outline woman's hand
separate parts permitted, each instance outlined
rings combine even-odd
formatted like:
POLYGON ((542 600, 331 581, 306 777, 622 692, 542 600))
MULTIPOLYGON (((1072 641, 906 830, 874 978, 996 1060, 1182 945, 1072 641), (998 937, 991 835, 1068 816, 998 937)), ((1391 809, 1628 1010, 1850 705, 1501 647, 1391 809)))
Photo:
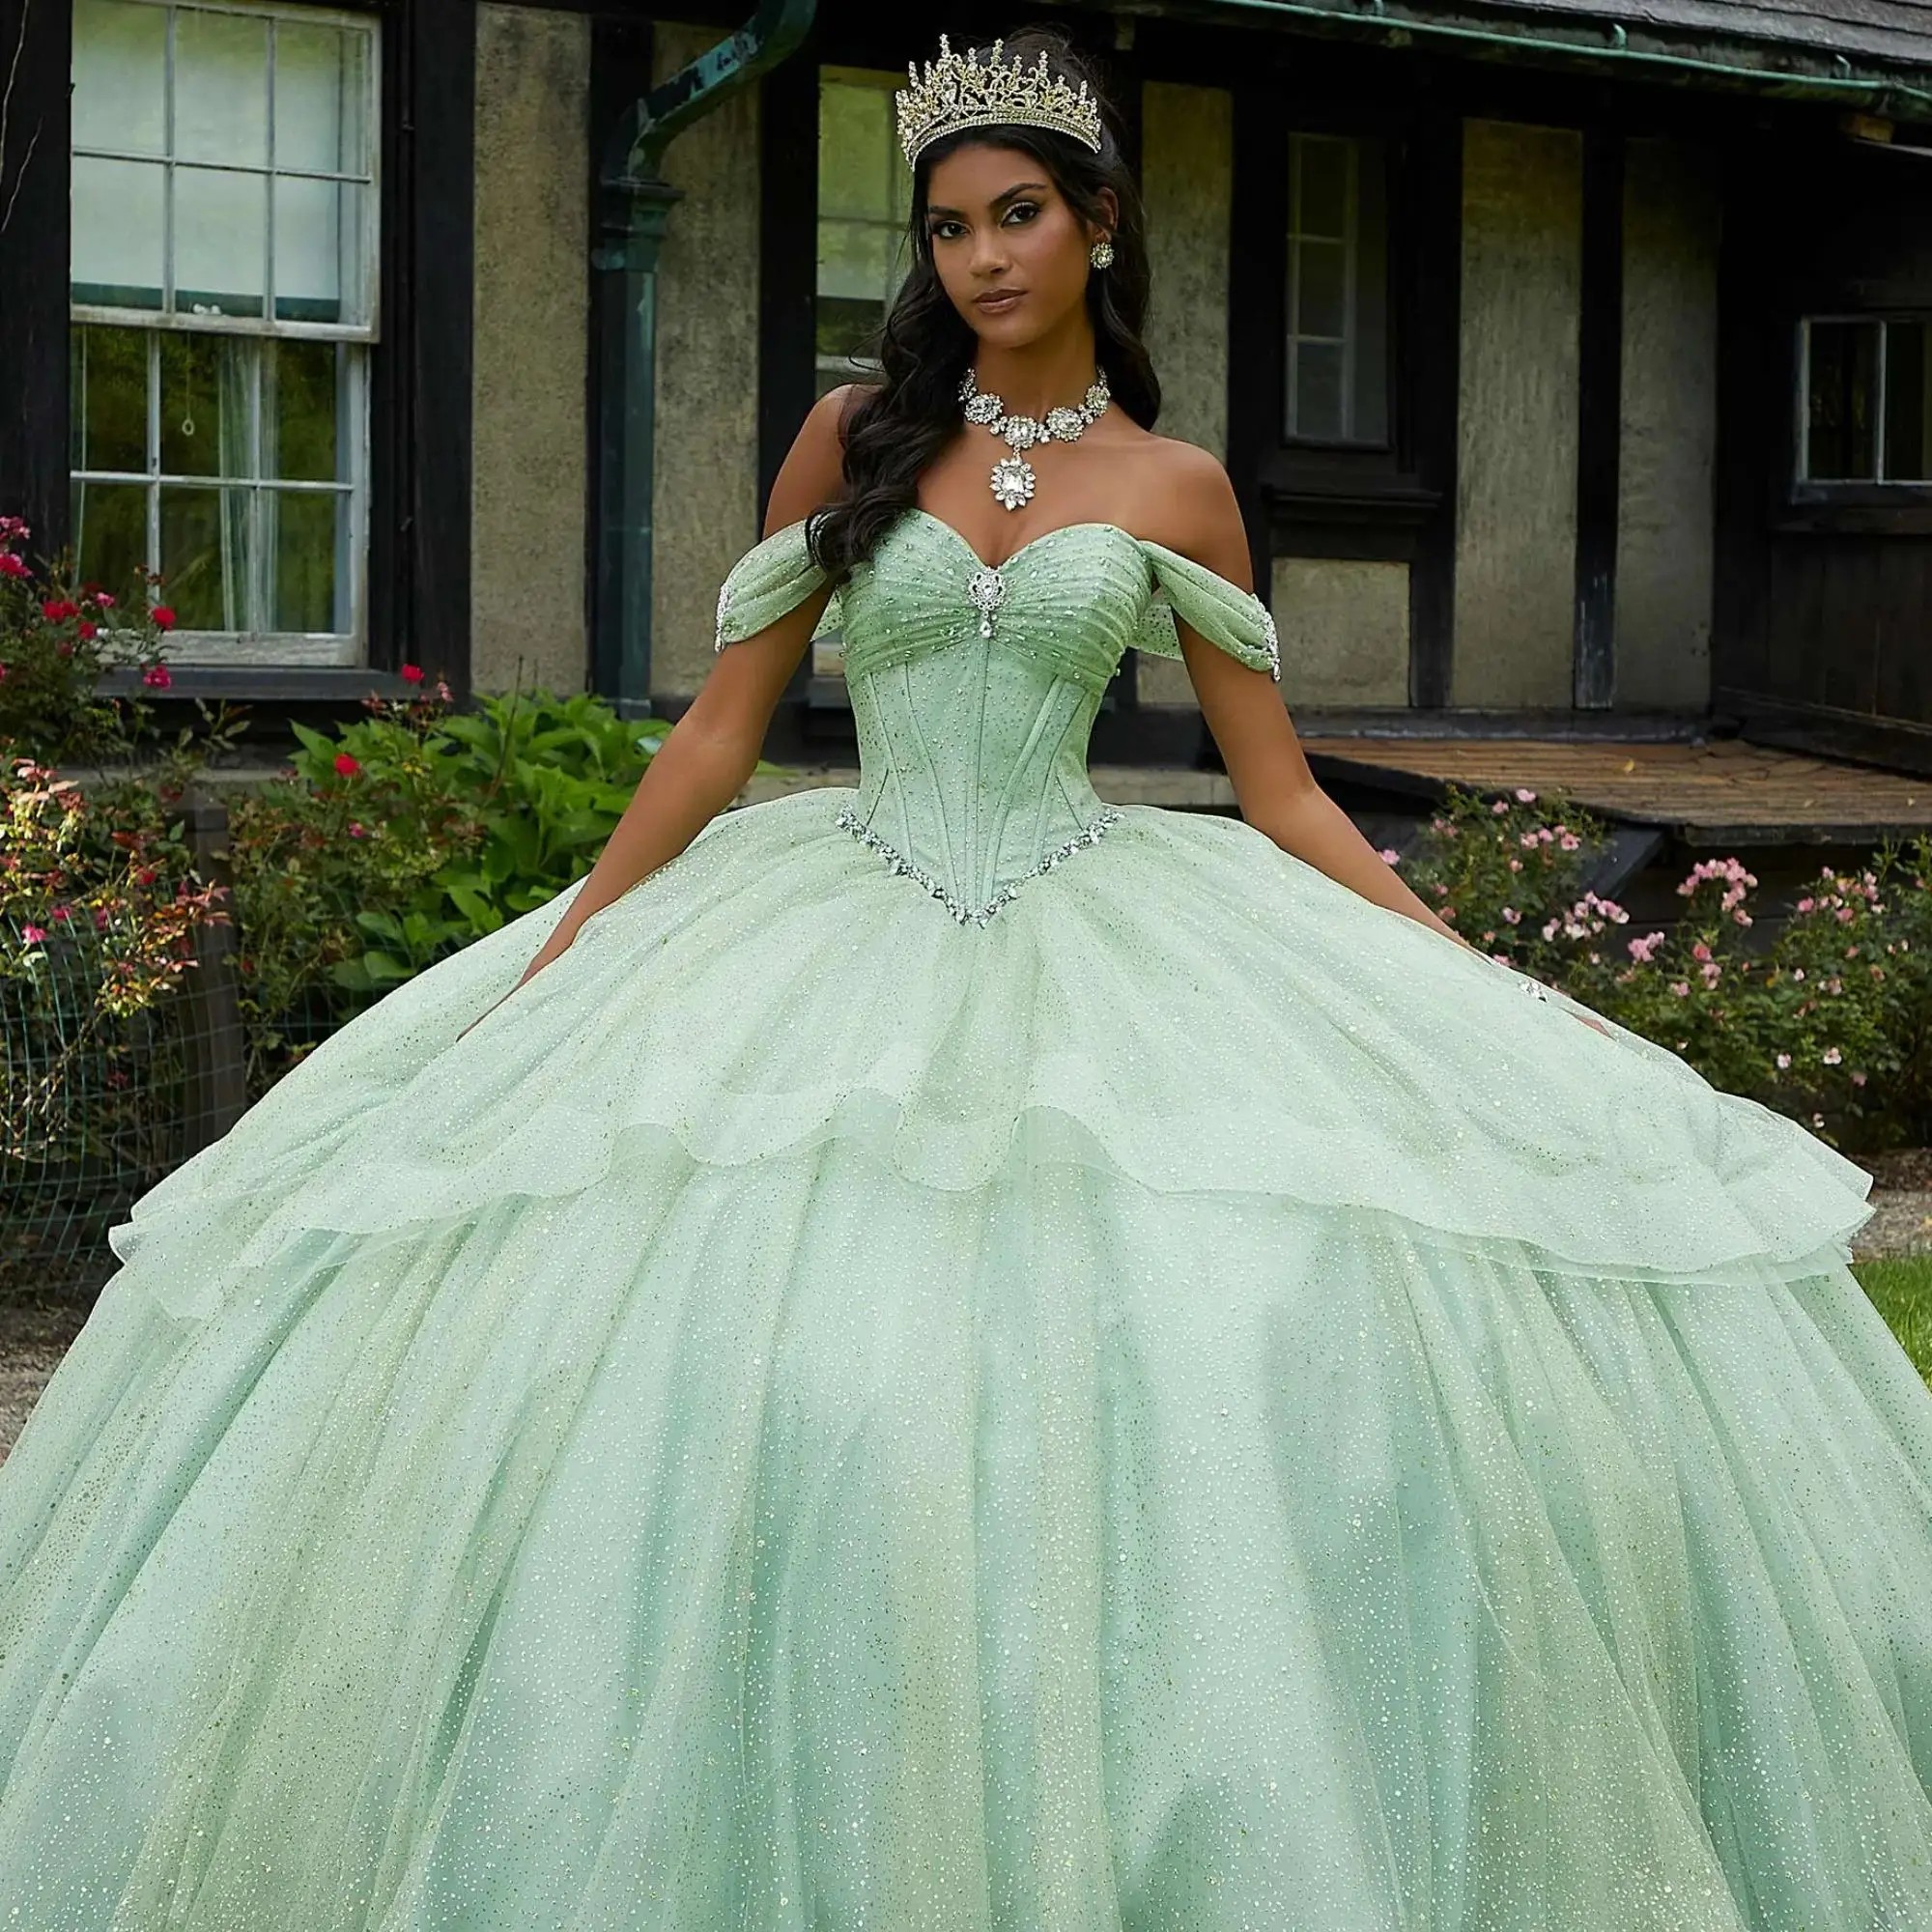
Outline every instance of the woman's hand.
MULTIPOLYGON (((1500 963, 1462 934, 1431 916, 1429 923, 1469 952, 1492 964, 1500 963)), ((1547 1002, 1556 991, 1518 969, 1509 968, 1519 975, 1518 983, 1524 988, 1528 995, 1547 1002)), ((1572 1017, 1606 1037, 1612 1037, 1608 1029, 1594 1016, 1577 1010, 1566 1004, 1562 1009, 1572 1017)))
MULTIPOLYGON (((1562 1009, 1572 1017, 1606 1037, 1611 1037, 1608 1030, 1595 1016, 1575 1009, 1571 1005, 1565 1005, 1562 1009)), ((1547 1001, 1557 989, 1545 987, 1543 982, 1527 975, 1522 975, 1519 982, 1529 988, 1541 988, 1533 996, 1547 1001)))
POLYGON ((557 925, 511 989, 465 1025, 455 1037, 459 1040, 485 1017, 502 1004, 548 964, 566 951, 574 940, 581 922, 572 923, 567 917, 557 925))

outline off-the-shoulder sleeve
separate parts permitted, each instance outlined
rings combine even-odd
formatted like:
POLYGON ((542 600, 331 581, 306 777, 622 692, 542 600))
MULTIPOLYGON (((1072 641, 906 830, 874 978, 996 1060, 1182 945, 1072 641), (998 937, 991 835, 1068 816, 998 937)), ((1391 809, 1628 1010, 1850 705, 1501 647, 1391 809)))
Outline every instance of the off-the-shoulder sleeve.
MULTIPOLYGON (((825 582, 825 572, 811 560, 807 541, 807 521, 802 519, 771 533, 743 554, 729 570, 719 591, 714 637, 714 651, 755 635, 796 607, 825 582)), ((814 638, 841 627, 841 596, 835 591, 813 631, 814 638)))
POLYGON ((1181 653, 1175 622, 1176 613, 1210 641, 1251 668, 1267 670, 1278 683, 1280 676, 1280 655, 1276 626, 1266 604, 1254 592, 1243 590, 1217 573, 1177 552, 1149 539, 1137 539, 1154 573, 1156 587, 1143 615, 1134 647, 1157 656, 1179 657, 1181 653))

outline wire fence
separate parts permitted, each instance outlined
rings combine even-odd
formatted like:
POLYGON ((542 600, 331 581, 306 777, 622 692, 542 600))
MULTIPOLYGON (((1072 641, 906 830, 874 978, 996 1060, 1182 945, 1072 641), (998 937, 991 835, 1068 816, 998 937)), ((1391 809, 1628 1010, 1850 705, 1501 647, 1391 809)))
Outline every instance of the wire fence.
MULTIPOLYGON (((81 921, 40 943, 45 957, 33 976, 0 976, 0 1300, 92 1300, 118 1264, 105 1236, 135 1200, 176 1167, 224 1135, 263 1090, 348 1016, 342 1002, 312 988, 295 1010, 265 1017, 251 1012, 237 973, 239 934, 232 923, 199 923, 192 933, 193 963, 157 1001, 125 1014, 101 998, 109 969, 105 941, 81 921)), ((218 797, 191 791, 177 812, 201 881, 228 885, 226 810, 218 797)))

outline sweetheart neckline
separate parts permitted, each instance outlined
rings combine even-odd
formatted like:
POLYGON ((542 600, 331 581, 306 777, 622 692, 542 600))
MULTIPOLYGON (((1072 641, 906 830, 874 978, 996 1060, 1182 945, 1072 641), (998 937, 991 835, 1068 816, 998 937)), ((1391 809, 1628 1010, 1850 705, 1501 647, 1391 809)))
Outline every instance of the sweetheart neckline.
POLYGON ((1079 530, 1101 529, 1113 531, 1137 547, 1155 540, 1141 538, 1116 523, 1103 520, 1081 520, 1056 526, 1040 533, 1020 546, 998 564, 989 564, 957 528, 942 518, 915 503, 906 513, 924 520, 949 535, 965 554, 980 568, 998 575, 1026 554, 1052 538, 1079 530))

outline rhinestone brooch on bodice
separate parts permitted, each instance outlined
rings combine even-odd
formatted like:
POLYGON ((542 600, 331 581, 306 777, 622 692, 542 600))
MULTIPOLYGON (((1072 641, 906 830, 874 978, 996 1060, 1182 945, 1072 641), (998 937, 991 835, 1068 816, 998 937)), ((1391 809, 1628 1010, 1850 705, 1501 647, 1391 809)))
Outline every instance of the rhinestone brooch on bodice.
POLYGON ((981 564, 974 573, 967 585, 966 593, 969 600, 980 612, 980 635, 985 638, 992 637, 994 614, 1006 595, 1006 582, 998 569, 981 564))

